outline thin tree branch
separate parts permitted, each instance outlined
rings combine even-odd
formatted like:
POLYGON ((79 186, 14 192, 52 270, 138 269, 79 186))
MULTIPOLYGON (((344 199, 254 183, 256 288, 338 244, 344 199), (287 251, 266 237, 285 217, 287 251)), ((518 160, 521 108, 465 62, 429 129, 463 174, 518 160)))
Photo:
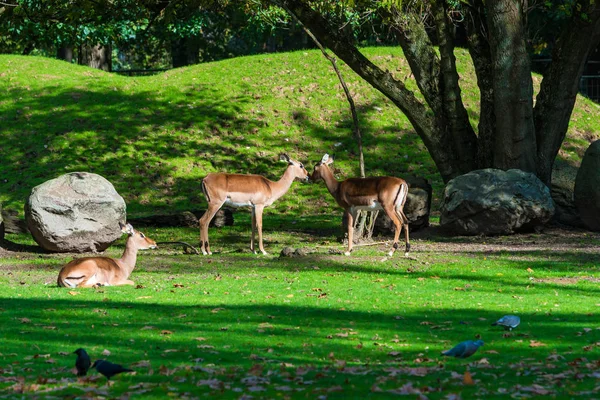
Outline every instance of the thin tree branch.
POLYGON ((284 5, 281 5, 295 21, 302 26, 304 30, 322 52, 326 59, 330 61, 338 77, 347 99, 350 106, 353 122, 353 130, 358 144, 360 171, 361 178, 365 178, 364 156, 362 142, 362 136, 360 131, 358 118, 355 105, 353 98, 337 65, 337 59, 329 55, 325 48, 307 27, 284 5))

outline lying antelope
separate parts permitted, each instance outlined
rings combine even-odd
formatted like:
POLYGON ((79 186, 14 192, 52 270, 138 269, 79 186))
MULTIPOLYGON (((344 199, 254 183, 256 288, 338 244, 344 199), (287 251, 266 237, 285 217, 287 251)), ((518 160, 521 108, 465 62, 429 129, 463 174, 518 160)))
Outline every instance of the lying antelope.
POLYGON ((353 245, 353 224, 358 210, 366 210, 370 211, 383 210, 395 225, 395 235, 392 248, 388 254, 391 258, 398 247, 398 242, 400 231, 404 226, 406 247, 405 256, 409 254, 410 248, 408 226, 408 220, 403 211, 409 188, 407 182, 399 178, 386 176, 382 177, 350 178, 340 182, 336 180, 329 166, 335 161, 326 153, 320 162, 315 165, 311 180, 316 182, 323 179, 329 191, 339 205, 344 208, 347 219, 348 241, 348 249, 345 255, 350 255, 353 245))
POLYGON ((135 267, 138 250, 153 249, 157 247, 156 242, 148 238, 141 232, 137 231, 129 224, 125 225, 119 223, 122 232, 129 235, 126 242, 124 253, 120 259, 115 259, 107 257, 89 257, 76 259, 70 262, 61 269, 57 281, 58 286, 65 287, 88 287, 101 286, 134 285, 134 282, 128 279, 135 267))
POLYGON ((255 254, 255 231, 258 231, 258 238, 259 250, 266 255, 263 245, 262 228, 262 216, 264 208, 270 205, 286 193, 295 179, 308 181, 308 173, 301 162, 293 160, 286 154, 281 154, 280 160, 288 163, 288 167, 279 181, 275 182, 259 175, 250 175, 219 173, 213 173, 206 176, 202 182, 202 190, 208 203, 208 209, 199 220, 200 230, 200 245, 204 255, 211 254, 208 236, 208 226, 217 211, 224 205, 236 207, 251 206, 252 218, 252 232, 250 248, 255 254))

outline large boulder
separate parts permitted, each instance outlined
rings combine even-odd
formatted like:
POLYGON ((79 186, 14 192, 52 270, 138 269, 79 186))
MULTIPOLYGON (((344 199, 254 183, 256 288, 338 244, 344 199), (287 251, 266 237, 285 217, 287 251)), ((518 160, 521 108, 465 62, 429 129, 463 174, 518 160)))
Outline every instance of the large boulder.
POLYGON ((505 171, 494 169, 484 169, 471 172, 451 180, 446 186, 441 210, 440 225, 462 235, 474 235, 483 234, 487 235, 508 234, 518 231, 535 229, 547 223, 556 210, 549 189, 533 174, 515 169, 505 171))
POLYGON ((553 220, 565 225, 579 227, 583 227, 579 212, 575 203, 574 192, 575 184, 578 168, 565 161, 558 159, 554 162, 551 183, 551 195, 554 201, 556 210, 554 215, 553 220))
POLYGON ((576 177, 574 193, 575 203, 579 211, 581 219, 586 227, 591 230, 600 231, 600 139, 591 144, 585 153, 576 177))
POLYGON ((124 201, 109 181, 99 175, 83 172, 73 172, 48 181, 34 188, 25 205, 25 214, 28 227, 34 239, 45 250, 57 252, 97 252, 105 250, 109 245, 121 236, 119 222, 126 222, 126 206, 124 201))
MULTIPOLYGON (((409 190, 404 208, 404 212, 408 219, 410 231, 415 231, 429 226, 429 219, 432 196, 432 187, 426 179, 419 177, 408 176, 403 177, 409 184, 409 190)), ((375 223, 374 234, 380 234, 387 235, 394 232, 395 228, 390 218, 383 212, 379 212, 375 223)))

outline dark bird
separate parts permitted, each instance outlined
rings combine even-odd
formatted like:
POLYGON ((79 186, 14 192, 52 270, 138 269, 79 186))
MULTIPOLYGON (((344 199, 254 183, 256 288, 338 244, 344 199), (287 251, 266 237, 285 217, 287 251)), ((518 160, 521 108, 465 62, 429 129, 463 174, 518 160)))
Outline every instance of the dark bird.
POLYGON ((82 348, 80 348, 73 352, 78 355, 75 364, 77 371, 77 376, 85 376, 87 373, 91 365, 91 361, 89 356, 87 352, 82 348))
POLYGON ((507 330, 511 330, 517 327, 520 323, 520 319, 518 316, 512 315, 506 315, 501 318, 497 321, 491 324, 493 326, 502 326, 507 330))
POLYGON ((458 358, 466 358, 472 355, 477 351, 479 347, 484 345, 484 341, 480 340, 475 341, 469 340, 460 343, 451 349, 441 353, 443 355, 448 356, 452 356, 458 358))
POLYGON ((109 381, 112 376, 124 372, 133 372, 133 370, 125 368, 121 365, 112 363, 105 360, 96 360, 92 366, 94 368, 100 373, 105 376, 109 381))

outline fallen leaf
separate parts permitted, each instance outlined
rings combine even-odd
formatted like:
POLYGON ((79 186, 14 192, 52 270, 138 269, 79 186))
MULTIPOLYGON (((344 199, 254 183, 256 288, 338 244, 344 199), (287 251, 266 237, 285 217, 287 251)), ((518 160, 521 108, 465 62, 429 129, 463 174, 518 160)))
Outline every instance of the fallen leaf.
POLYGON ((130 364, 131 367, 142 368, 149 368, 151 365, 149 360, 143 360, 130 364))
POLYGON ((535 340, 531 340, 529 346, 532 347, 542 347, 547 345, 543 343, 535 340))
POLYGON ((105 349, 104 349, 101 354, 104 356, 108 356, 112 353, 109 350, 105 349))
POLYGON ((169 335, 173 334, 173 332, 168 330, 162 330, 160 334, 163 335, 169 335))
POLYGON ((81 293, 74 291, 70 291, 67 293, 73 296, 78 295, 81 293))
POLYGON ((471 375, 469 371, 465 371, 463 378, 463 384, 466 385, 473 385, 475 384, 471 375))

